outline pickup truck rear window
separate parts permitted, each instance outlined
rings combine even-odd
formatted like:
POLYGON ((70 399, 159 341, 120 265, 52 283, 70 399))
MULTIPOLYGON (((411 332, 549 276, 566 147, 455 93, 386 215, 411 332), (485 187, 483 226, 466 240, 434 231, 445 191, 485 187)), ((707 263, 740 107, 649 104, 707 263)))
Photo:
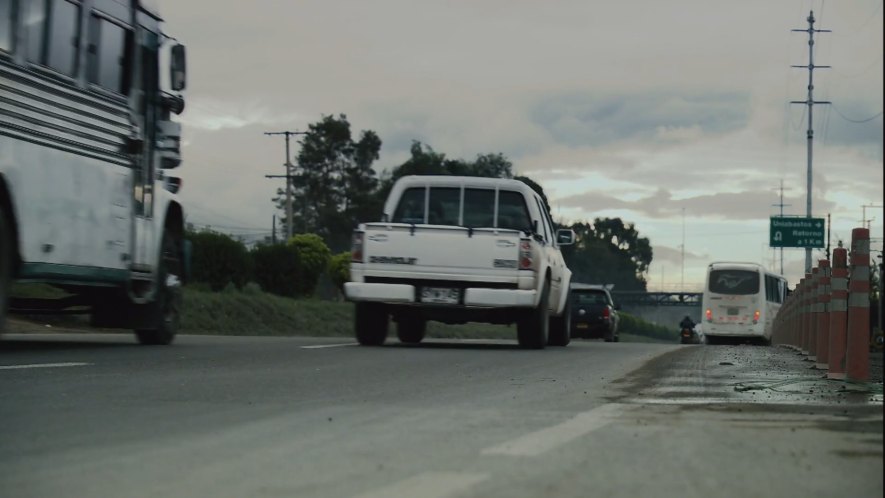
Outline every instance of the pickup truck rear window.
POLYGON ((404 191, 390 221, 397 223, 421 224, 426 223, 440 225, 462 226, 472 228, 490 228, 494 227, 530 231, 531 227, 530 216, 522 194, 514 191, 500 190, 498 194, 498 213, 497 226, 494 219, 495 209, 495 191, 491 189, 482 189, 470 188, 464 189, 464 205, 462 211, 461 200, 461 189, 450 187, 434 187, 427 189, 420 187, 413 187, 404 191), (426 204, 428 208, 425 217, 425 194, 429 189, 429 197, 426 204))

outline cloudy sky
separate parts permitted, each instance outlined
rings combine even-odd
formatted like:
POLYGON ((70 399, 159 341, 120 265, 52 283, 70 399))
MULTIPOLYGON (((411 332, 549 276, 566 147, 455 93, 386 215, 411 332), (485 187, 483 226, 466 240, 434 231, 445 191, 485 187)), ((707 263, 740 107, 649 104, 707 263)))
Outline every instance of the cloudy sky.
MULTIPOLYGON (((378 172, 402 164, 414 139, 452 158, 473 159, 478 154, 501 152, 514 163, 516 171, 539 182, 549 196, 556 220, 573 221, 616 216, 632 223, 653 245, 654 258, 648 277, 650 290, 699 290, 706 265, 713 260, 757 261, 780 270, 780 254, 768 248, 769 216, 779 214, 781 182, 785 215, 806 214, 807 107, 788 103, 806 98, 808 71, 789 67, 808 64, 808 34, 789 31, 806 28, 809 11, 816 13, 816 28, 833 30, 816 36, 815 63, 833 67, 815 71, 815 100, 831 100, 834 105, 814 107, 813 216, 832 218, 832 245, 862 223, 864 205, 883 205, 883 9, 881 0, 741 0, 595 1, 462 0, 307 0, 168 0, 161 3, 168 33, 188 45, 187 109, 181 118, 185 126, 184 198, 189 208, 189 221, 238 234, 269 233, 275 210, 271 200, 282 180, 265 179, 265 174, 282 174, 285 158, 283 138, 263 136, 264 131, 303 130, 326 115, 346 114, 355 136, 362 130, 374 130, 383 141, 378 172)), ((793 286, 804 270, 804 250, 786 249, 783 270, 793 286)), ((883 208, 866 208, 876 250, 882 247, 883 208)))

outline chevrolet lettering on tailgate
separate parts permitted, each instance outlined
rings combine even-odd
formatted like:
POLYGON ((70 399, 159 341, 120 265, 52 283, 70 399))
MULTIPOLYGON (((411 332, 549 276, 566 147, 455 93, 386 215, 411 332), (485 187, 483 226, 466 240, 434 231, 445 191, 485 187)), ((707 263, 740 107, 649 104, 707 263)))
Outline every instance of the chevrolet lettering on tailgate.
POLYGON ((417 262, 417 258, 411 257, 402 257, 380 256, 370 256, 369 261, 370 263, 387 264, 394 264, 415 265, 417 262))

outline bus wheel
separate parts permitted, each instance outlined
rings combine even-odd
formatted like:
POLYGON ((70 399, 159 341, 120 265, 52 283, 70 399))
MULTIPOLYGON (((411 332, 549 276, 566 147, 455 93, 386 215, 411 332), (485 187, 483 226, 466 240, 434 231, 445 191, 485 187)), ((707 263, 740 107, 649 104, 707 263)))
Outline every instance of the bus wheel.
POLYGON ((182 264, 178 242, 175 236, 167 229, 163 237, 162 253, 158 270, 158 285, 155 302, 150 304, 153 308, 154 315, 151 320, 155 323, 155 328, 135 330, 139 343, 147 345, 167 345, 172 342, 179 328, 182 302, 181 281, 182 264))
POLYGON ((8 225, 2 204, 0 204, 0 333, 4 331, 8 299, 11 285, 12 275, 12 245, 11 241, 12 237, 11 229, 8 225))

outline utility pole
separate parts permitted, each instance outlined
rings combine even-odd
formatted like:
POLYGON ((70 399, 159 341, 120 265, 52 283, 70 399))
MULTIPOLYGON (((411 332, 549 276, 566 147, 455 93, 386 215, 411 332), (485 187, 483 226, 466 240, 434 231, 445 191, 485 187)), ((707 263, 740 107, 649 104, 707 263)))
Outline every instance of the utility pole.
MULTIPOLYGON (((791 206, 791 204, 784 204, 783 199, 783 190, 784 192, 783 183, 783 179, 781 179, 779 191, 780 193, 780 200, 779 204, 775 204, 771 205, 780 208, 780 217, 783 217, 784 214, 783 209, 786 206, 791 206)), ((783 247, 780 247, 780 274, 782 275, 784 274, 783 265, 783 247)))
POLYGON ((880 205, 870 204, 869 204, 862 205, 863 218, 862 221, 862 227, 869 228, 868 225, 868 221, 866 215, 866 208, 881 208, 884 206, 880 205))
POLYGON ((682 233, 681 256, 681 273, 680 288, 680 292, 684 292, 685 289, 684 284, 684 272, 685 250, 685 209, 683 206, 682 211, 682 233))
MULTIPOLYGON (((814 29, 815 18, 811 10, 807 18, 808 24, 808 29, 793 29, 792 32, 807 32, 809 37, 809 61, 807 66, 793 65, 792 68, 808 68, 808 75, 807 98, 805 101, 791 101, 791 104, 807 104, 808 112, 807 145, 807 183, 806 218, 812 218, 812 168, 813 130, 812 126, 813 108, 814 104, 829 104, 832 102, 826 101, 814 101, 813 96, 813 70, 816 68, 830 68, 830 66, 814 65, 813 60, 814 33, 831 32, 831 30, 814 29)), ((812 264, 811 261, 811 247, 805 247, 805 273, 811 273, 812 264)))
POLYGON ((266 178, 286 178, 286 186, 285 190, 286 196, 286 240, 292 237, 293 231, 293 220, 292 197, 291 187, 292 179, 292 166, 290 152, 290 137, 293 135, 304 135, 308 132, 288 131, 267 132, 263 133, 268 136, 281 135, 285 136, 285 148, 286 160, 284 164, 286 168, 286 175, 265 175, 266 178))

